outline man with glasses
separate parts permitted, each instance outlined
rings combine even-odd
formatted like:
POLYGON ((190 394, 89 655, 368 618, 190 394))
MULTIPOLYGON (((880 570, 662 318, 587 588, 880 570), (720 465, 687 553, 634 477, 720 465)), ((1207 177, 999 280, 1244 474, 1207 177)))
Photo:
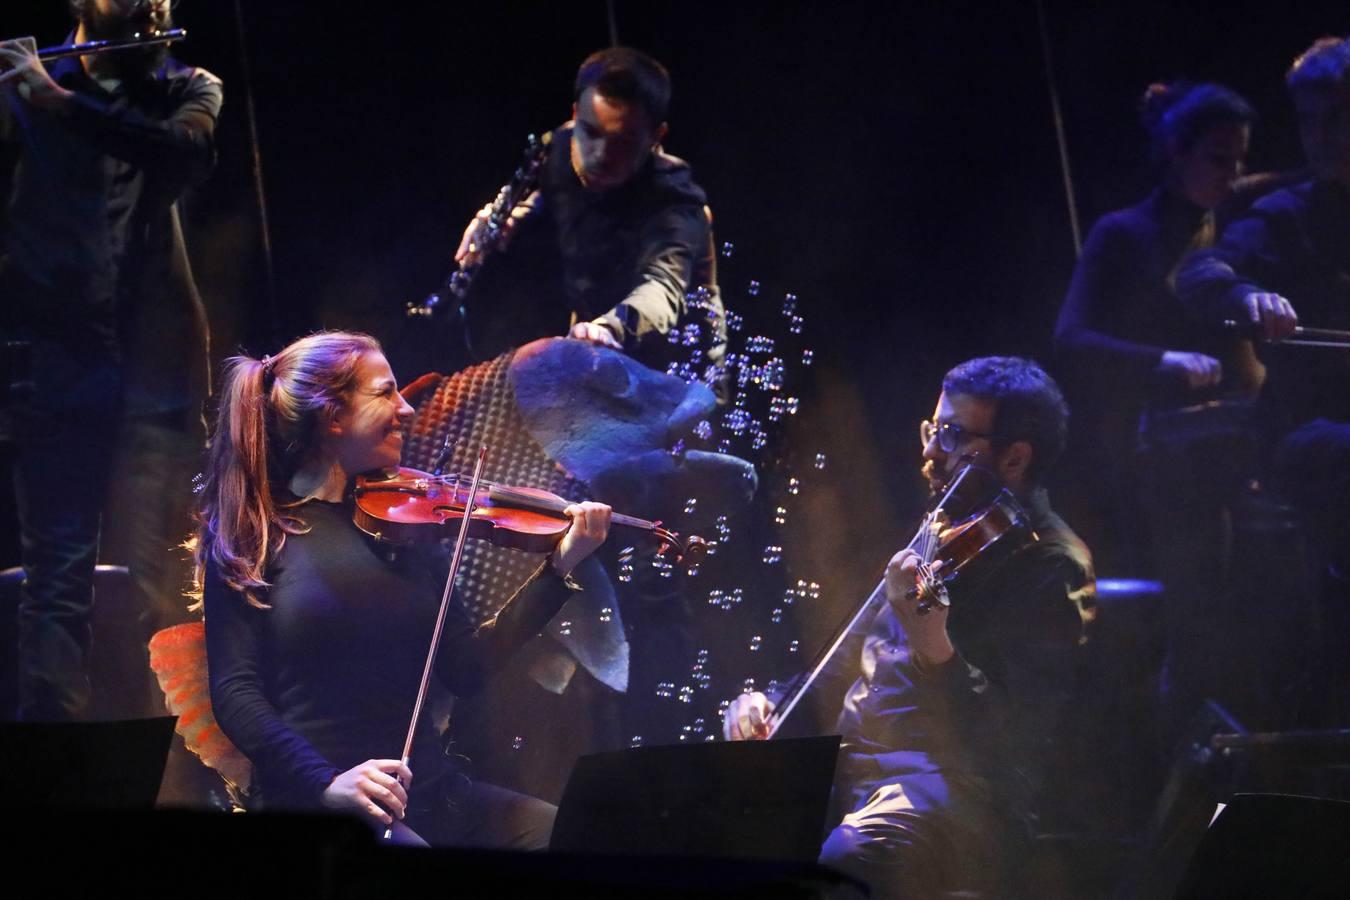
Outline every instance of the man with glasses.
MULTIPOLYGON (((124 518, 104 535, 121 545, 115 562, 127 564, 146 633, 185 615, 180 591, 185 570, 172 551, 188 527, 189 485, 204 439, 200 411, 208 386, 206 319, 185 255, 177 199, 212 170, 215 157, 213 133, 222 98, 221 82, 208 72, 176 63, 161 46, 58 59, 48 68, 38 59, 33 38, 0 43, 0 231, 0 336, 32 345, 32 395, 0 412, 0 439, 13 445, 15 504, 20 521, 25 579, 20 598, 20 716, 34 721, 78 718, 89 705, 90 687, 84 665, 90 648, 94 572, 103 510, 115 510, 124 518)), ((172 28, 170 0, 72 0, 76 26, 69 41, 116 40, 172 28)))
MULTIPOLYGON (((884 599, 837 651, 808 699, 824 711, 841 708, 835 728, 843 737, 835 801, 846 813, 824 843, 820 860, 864 879, 877 897, 934 898, 955 890, 977 890, 997 897, 1005 872, 1028 835, 1031 809, 1045 766, 1045 748, 1068 692, 1094 583, 1089 551, 1050 507, 1043 482, 1064 445, 1068 413, 1058 386, 1035 363, 1019 358, 993 357, 967 361, 947 373, 933 418, 920 424, 924 476, 936 495, 968 461, 989 469, 998 485, 1011 491, 1026 511, 1037 536, 1004 558, 968 568, 949 588, 949 606, 923 604, 913 591, 919 558, 910 548, 897 552, 886 566, 884 599)), ((764 738, 775 701, 758 692, 740 696, 727 710, 723 729, 730 740, 764 738)))

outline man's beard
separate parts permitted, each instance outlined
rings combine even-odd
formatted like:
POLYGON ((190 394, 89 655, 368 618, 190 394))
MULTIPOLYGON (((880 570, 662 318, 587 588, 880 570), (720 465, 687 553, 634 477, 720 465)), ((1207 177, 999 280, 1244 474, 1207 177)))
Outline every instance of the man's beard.
MULTIPOLYGON (((88 40, 127 40, 139 33, 162 32, 173 28, 172 13, 166 7, 162 13, 143 14, 130 17, 105 14, 98 9, 96 3, 91 0, 83 6, 80 20, 88 40)), ((143 78, 157 71, 168 58, 168 49, 165 43, 107 53, 99 64, 99 69, 109 75, 125 79, 143 78)))

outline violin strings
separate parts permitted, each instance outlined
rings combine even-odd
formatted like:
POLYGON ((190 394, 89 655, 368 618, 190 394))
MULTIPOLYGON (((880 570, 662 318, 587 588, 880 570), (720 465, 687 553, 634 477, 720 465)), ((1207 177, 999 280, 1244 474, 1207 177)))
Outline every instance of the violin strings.
MULTIPOLYGON (((483 480, 480 483, 480 497, 502 501, 529 511, 549 513, 561 513, 574 502, 561 498, 545 498, 483 480)), ((420 485, 428 484, 451 487, 457 500, 461 487, 466 492, 468 487, 459 473, 415 478, 396 478, 372 484, 371 487, 390 489, 406 488, 415 489, 420 485)), ((660 523, 613 512, 611 522, 615 524, 647 531, 657 531, 660 523)))

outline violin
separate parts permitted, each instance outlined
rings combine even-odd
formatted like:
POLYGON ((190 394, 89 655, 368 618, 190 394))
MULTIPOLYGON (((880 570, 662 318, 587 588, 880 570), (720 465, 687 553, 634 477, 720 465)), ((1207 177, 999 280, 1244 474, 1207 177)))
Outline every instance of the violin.
MULTIPOLYGON (((434 474, 403 467, 384 473, 382 477, 358 476, 355 489, 354 524, 378 540, 400 544, 440 541, 450 537, 454 527, 454 547, 437 617, 400 759, 407 766, 413 746, 419 719, 427 697, 434 664, 467 538, 473 536, 504 546, 534 552, 552 551, 571 526, 571 519, 563 512, 572 502, 544 490, 501 486, 481 479, 488 447, 481 447, 472 477, 440 474, 439 468, 450 453, 448 439, 434 474)), ((706 548, 706 541, 691 535, 684 539, 653 522, 613 513, 611 523, 652 533, 660 543, 658 553, 677 550, 677 561, 694 564, 706 548)), ((391 823, 382 834, 385 841, 393 840, 394 827, 391 823)))
MULTIPOLYGON (((918 611, 923 614, 939 606, 950 607, 948 587, 979 560, 988 560, 996 551, 1012 551, 1030 541, 1039 540, 1026 513, 1009 490, 1002 487, 994 473, 978 464, 977 455, 970 455, 948 481, 908 546, 921 556, 909 596, 919 598, 918 611)), ((875 615, 876 604, 886 598, 885 578, 837 631, 832 641, 821 651, 812 669, 782 700, 767 718, 768 738, 774 736, 848 638, 868 615, 875 615)))
MULTIPOLYGON (((382 476, 357 476, 353 522, 364 532, 384 542, 406 544, 441 541, 465 520, 464 511, 469 501, 471 478, 457 474, 433 474, 402 466, 382 476)), ((481 480, 467 524, 469 536, 511 549, 539 553, 552 551, 569 529, 572 520, 563 512, 573 502, 546 490, 528 487, 513 487, 481 480)), ((613 512, 610 524, 646 532, 656 539, 661 556, 673 550, 677 563, 695 564, 706 553, 706 541, 694 535, 682 537, 659 523, 613 512)))
MULTIPOLYGON (((994 496, 963 518, 953 521, 949 510, 958 509, 957 501, 968 487, 966 481, 987 481, 994 476, 971 460, 955 473, 935 508, 927 514, 910 545, 920 556, 915 583, 908 596, 918 598, 918 612, 925 613, 937 606, 950 607, 948 586, 959 578, 969 565, 979 559, 988 559, 995 549, 1009 549, 1039 538, 1031 527, 1028 515, 1008 489, 996 486, 994 496)), ((975 488, 978 496, 988 497, 988 485, 975 488)))

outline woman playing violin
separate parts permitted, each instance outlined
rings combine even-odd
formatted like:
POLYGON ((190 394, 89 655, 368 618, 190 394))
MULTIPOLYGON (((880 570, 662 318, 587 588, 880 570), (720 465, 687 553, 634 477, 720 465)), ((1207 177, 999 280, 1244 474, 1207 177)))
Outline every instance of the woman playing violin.
MULTIPOLYGON (((211 699, 220 727, 253 763, 258 803, 265 808, 351 810, 378 827, 401 823, 395 834, 415 843, 417 836, 432 844, 542 848, 547 844, 554 808, 545 802, 472 781, 443 753, 431 724, 420 725, 408 766, 399 759, 448 567, 439 547, 390 550, 362 533, 352 522, 351 486, 356 475, 399 465, 404 429, 412 414, 376 341, 366 335, 331 332, 302 337, 271 358, 234 357, 228 365, 199 511, 197 575, 205 609, 211 699)), ((453 601, 437 656, 436 677, 454 695, 472 692, 555 614, 573 590, 567 575, 607 538, 610 507, 582 502, 565 510, 573 522, 556 549, 496 616, 476 629, 453 601)))

